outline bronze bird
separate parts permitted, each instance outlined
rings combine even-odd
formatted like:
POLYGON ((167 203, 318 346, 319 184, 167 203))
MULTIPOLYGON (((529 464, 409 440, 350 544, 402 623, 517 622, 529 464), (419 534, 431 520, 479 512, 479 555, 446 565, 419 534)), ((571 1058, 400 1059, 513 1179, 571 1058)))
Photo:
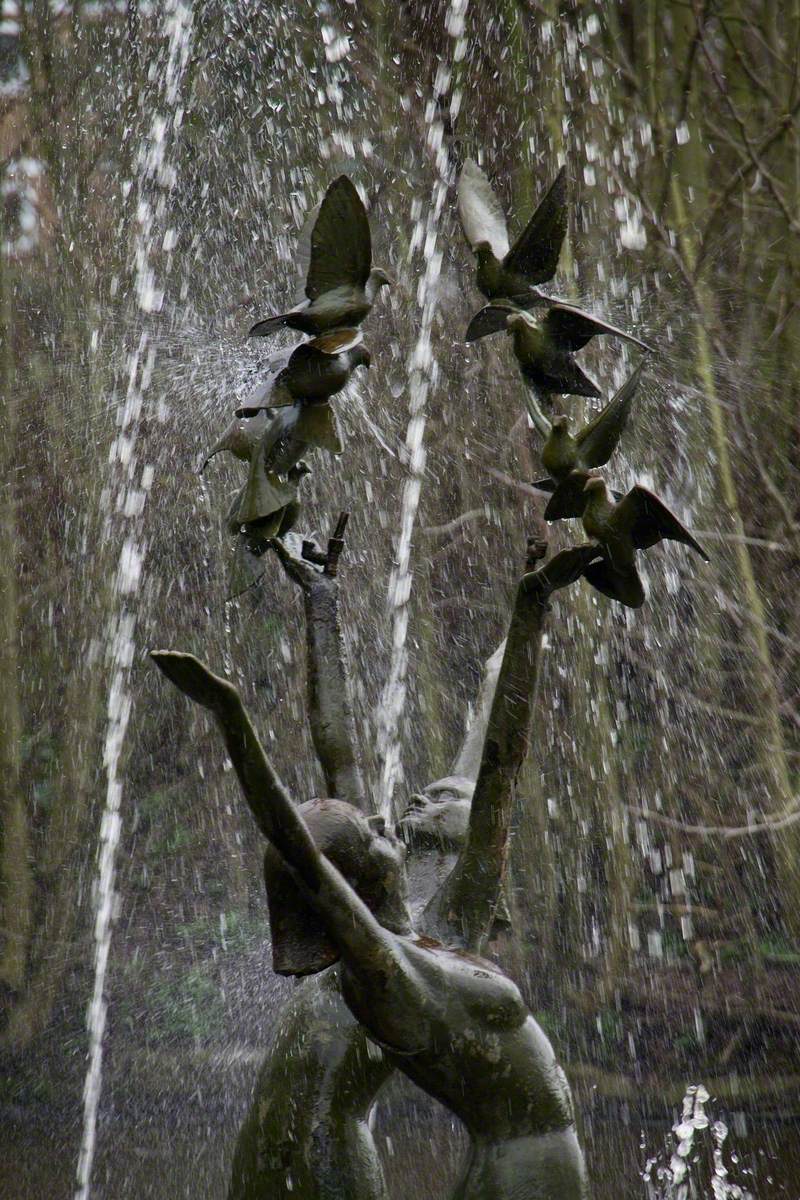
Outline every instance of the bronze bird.
POLYGON ((588 495, 583 491, 591 469, 606 465, 615 449, 626 426, 643 367, 641 363, 604 408, 573 436, 569 431, 569 417, 559 415, 553 419, 549 435, 542 450, 542 464, 550 473, 550 478, 535 481, 533 486, 553 493, 543 514, 548 521, 582 516, 588 495))
POLYGON ((567 180, 565 168, 561 168, 527 225, 511 248, 505 218, 500 203, 484 173, 472 159, 467 159, 460 174, 458 185, 458 211, 465 235, 477 259, 477 287, 489 300, 506 299, 520 305, 551 302, 535 285, 548 281, 555 275, 561 247, 568 228, 567 180))
POLYGON ((271 356, 267 364, 267 377, 253 392, 236 412, 237 417, 252 416, 261 409, 291 405, 298 401, 313 401, 326 400, 346 385, 353 370, 360 365, 369 368, 372 358, 363 343, 363 336, 358 329, 344 328, 327 333, 271 356))
POLYGON ((302 459, 287 473, 287 484, 295 489, 295 497, 285 505, 264 517, 245 524, 240 524, 237 518, 242 492, 238 494, 230 508, 227 519, 228 528, 235 538, 228 570, 227 600, 232 600, 259 581, 265 573, 263 559, 269 547, 270 539, 281 538, 293 528, 299 517, 301 506, 298 496, 298 487, 303 477, 309 473, 308 465, 302 459))
POLYGON ((319 447, 333 454, 341 453, 342 445, 334 413, 327 402, 313 403, 300 403, 281 408, 271 421, 251 458, 247 482, 231 508, 228 521, 237 527, 264 520, 296 499, 296 484, 288 480, 289 473, 310 448, 319 447))
POLYGON ((335 328, 357 326, 369 312, 380 289, 391 281, 381 268, 372 268, 371 236, 367 213, 356 189, 348 177, 343 174, 331 183, 320 205, 310 213, 298 239, 297 255, 301 271, 305 274, 305 297, 287 312, 261 320, 252 326, 248 336, 267 336, 286 326, 315 336, 335 328))
POLYGON ((257 410, 253 416, 234 419, 208 453, 200 469, 201 474, 213 456, 223 451, 228 451, 241 461, 249 462, 274 414, 267 408, 257 410))
POLYGON ((466 334, 467 342, 504 329, 513 339, 513 347, 523 378, 532 390, 535 400, 529 397, 528 408, 534 424, 547 438, 551 427, 539 408, 539 402, 549 406, 549 397, 554 394, 571 394, 598 398, 602 394, 596 385, 575 362, 573 356, 595 336, 606 335, 618 337, 649 353, 651 348, 641 340, 574 306, 562 304, 553 305, 540 320, 504 300, 485 307, 471 321, 466 334))
POLYGON ((686 527, 656 495, 640 485, 635 485, 618 503, 612 499, 603 479, 592 475, 584 485, 587 500, 583 514, 583 525, 587 536, 600 545, 604 554, 603 562, 589 564, 584 571, 585 578, 601 592, 629 607, 639 607, 644 601, 644 590, 636 568, 636 552, 651 547, 663 539, 679 541, 693 549, 707 562, 708 555, 686 527))
POLYGON ((303 478, 310 473, 310 468, 302 458, 287 473, 285 485, 287 491, 293 488, 294 495, 284 506, 262 516, 253 515, 259 511, 251 496, 248 506, 243 504, 245 488, 237 494, 230 508, 226 522, 230 532, 238 535, 246 540, 250 554, 263 553, 270 538, 283 536, 295 526, 300 514, 299 486, 303 478), (244 522, 241 518, 243 514, 250 518, 244 522))

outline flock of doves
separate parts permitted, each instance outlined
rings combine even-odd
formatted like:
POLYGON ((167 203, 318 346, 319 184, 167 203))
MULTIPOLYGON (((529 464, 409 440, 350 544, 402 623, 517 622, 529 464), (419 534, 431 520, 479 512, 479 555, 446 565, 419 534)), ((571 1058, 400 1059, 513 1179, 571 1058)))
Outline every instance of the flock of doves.
MULTIPOLYGON (((502 207, 481 167, 468 158, 458 180, 458 208, 463 230, 477 261, 476 285, 489 302, 471 319, 465 337, 467 343, 504 330, 513 338, 513 349, 526 389, 527 408, 534 425, 544 439, 541 460, 549 475, 533 485, 549 495, 545 519, 581 518, 586 534, 597 547, 597 557, 584 568, 583 574, 597 590, 631 608, 642 605, 645 593, 636 566, 636 553, 666 539, 682 542, 708 558, 693 535, 654 493, 637 484, 624 495, 609 489, 597 470, 609 462, 626 425, 641 373, 641 363, 601 412, 577 431, 572 433, 568 416, 555 414, 552 396, 574 395, 599 398, 601 392, 573 358, 596 335, 613 335, 649 352, 646 343, 578 308, 541 292, 538 286, 553 279, 568 224, 567 177, 563 167, 512 247, 502 207)), ((343 446, 330 400, 359 366, 370 367, 370 357, 359 328, 389 276, 372 265, 370 228, 366 210, 353 183, 344 174, 331 183, 319 205, 310 212, 298 237, 297 258, 305 282, 304 293, 289 311, 257 322, 248 335, 267 336, 286 327, 310 335, 310 339, 269 357, 266 378, 248 398, 204 462, 223 449, 249 465, 247 478, 230 508, 226 522, 240 554, 257 561, 273 539, 282 537, 299 519, 299 483, 309 471, 304 456, 316 447, 338 455, 343 446)))

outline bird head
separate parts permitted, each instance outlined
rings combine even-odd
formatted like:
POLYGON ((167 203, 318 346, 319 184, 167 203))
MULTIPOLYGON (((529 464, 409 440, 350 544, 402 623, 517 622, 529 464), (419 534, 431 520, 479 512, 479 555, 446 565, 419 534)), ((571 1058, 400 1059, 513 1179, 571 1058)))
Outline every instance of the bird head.
POLYGON ((365 288, 365 293, 370 304, 374 302, 375 298, 382 287, 387 286, 392 286, 393 281, 389 275, 381 268, 373 268, 370 272, 365 288))
POLYGON ((590 475, 586 482, 582 491, 591 497, 597 495, 605 496, 607 491, 604 479, 598 475, 590 475))
POLYGON ((300 459, 294 466, 290 468, 287 478, 293 483, 299 482, 302 478, 311 473, 311 469, 305 460, 300 459))
POLYGON ((565 415, 556 415, 551 422, 551 430, 554 435, 558 437, 562 437, 568 434, 569 430, 569 417, 565 415))
POLYGON ((370 272, 370 277, 376 290, 384 286, 393 286, 393 279, 388 275, 386 271, 381 268, 373 268, 370 272))
POLYGON ((369 368, 371 364, 371 357, 370 353, 366 347, 362 345, 358 345, 352 351, 352 366, 354 370, 357 366, 362 366, 369 368))

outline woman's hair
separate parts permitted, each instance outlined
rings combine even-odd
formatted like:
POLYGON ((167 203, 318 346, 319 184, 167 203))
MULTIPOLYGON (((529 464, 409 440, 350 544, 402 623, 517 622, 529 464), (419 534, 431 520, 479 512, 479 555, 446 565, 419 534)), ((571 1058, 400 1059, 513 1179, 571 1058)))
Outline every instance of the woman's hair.
MULTIPOLYGON (((379 818, 368 819, 352 805, 335 799, 314 799, 297 806, 317 847, 341 873, 381 923, 397 932, 406 932, 406 917, 401 845, 390 835, 386 834, 379 818)), ((307 901, 293 873, 276 850, 270 846, 265 853, 264 872, 272 939, 273 967, 278 974, 303 975, 319 972, 337 961, 340 954, 329 937, 320 918, 307 901)))

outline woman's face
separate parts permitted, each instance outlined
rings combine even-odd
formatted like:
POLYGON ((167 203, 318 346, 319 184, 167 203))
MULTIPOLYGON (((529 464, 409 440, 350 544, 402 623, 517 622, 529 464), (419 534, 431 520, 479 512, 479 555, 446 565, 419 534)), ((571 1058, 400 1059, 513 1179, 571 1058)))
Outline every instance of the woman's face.
POLYGON ((412 930, 407 900, 407 882, 405 866, 406 847, 387 829, 383 818, 372 818, 369 823, 372 829, 372 841, 370 856, 375 863, 376 872, 380 880, 380 902, 374 907, 375 915, 385 927, 398 934, 406 934, 412 930))

